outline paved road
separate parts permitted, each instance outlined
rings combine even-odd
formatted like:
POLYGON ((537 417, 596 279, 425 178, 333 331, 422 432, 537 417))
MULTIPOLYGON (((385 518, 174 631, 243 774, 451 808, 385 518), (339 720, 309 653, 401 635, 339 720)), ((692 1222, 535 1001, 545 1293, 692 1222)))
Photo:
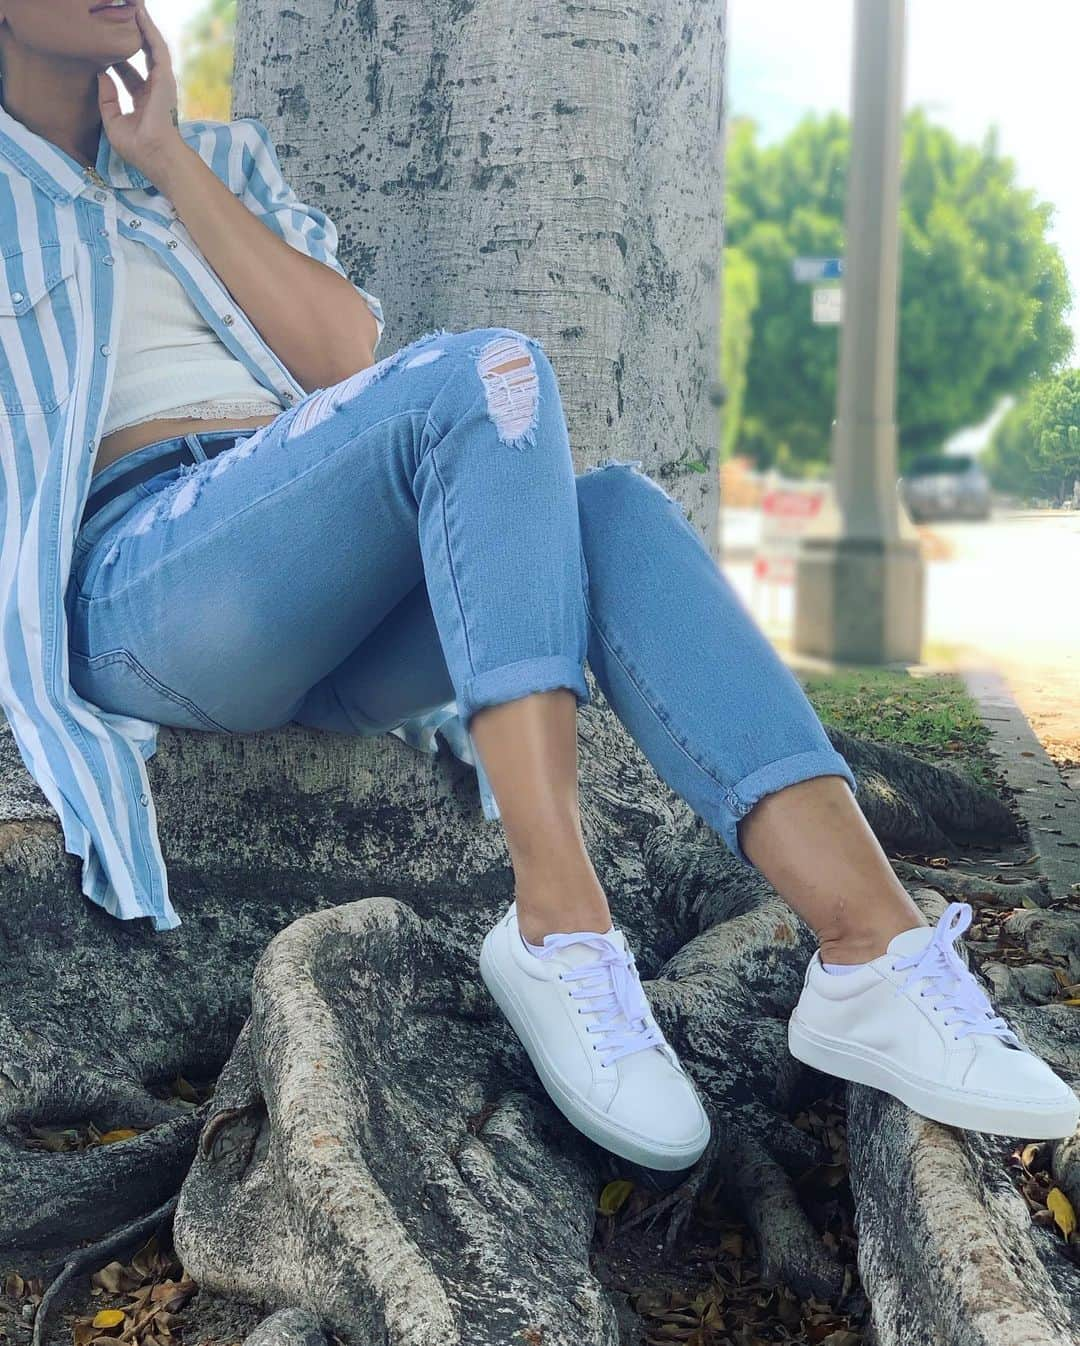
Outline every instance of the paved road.
MULTIPOLYGON (((923 531, 927 545, 927 660, 937 665, 989 665, 998 669, 1006 678, 1039 737, 1055 759, 1080 761, 1080 513, 1001 513, 984 523, 936 523, 923 531)), ((754 581, 745 544, 753 542, 755 522, 744 516, 724 535, 745 545, 725 564, 725 569, 768 632, 781 644, 791 637, 791 587, 764 585, 754 581)))

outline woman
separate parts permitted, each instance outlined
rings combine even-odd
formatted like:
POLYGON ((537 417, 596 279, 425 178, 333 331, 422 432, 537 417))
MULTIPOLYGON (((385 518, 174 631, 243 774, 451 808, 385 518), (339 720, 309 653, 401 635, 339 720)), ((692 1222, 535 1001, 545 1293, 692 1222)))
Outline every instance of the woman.
POLYGON ((853 798, 856 783, 793 677, 742 608, 676 503, 634 463, 575 474, 554 370, 537 341, 508 327, 430 334, 374 364, 383 319, 378 299, 350 283, 335 255, 335 226, 286 185, 265 127, 254 119, 178 124, 170 55, 142 0, 106 8, 89 0, 0 0, 0 220, 5 245, 0 317, 4 411, 1 577, 5 649, 3 703, 26 762, 61 815, 68 848, 84 856, 83 891, 119 918, 150 914, 158 929, 174 927, 145 767, 159 723, 243 733, 294 722, 353 733, 383 732, 453 701, 498 801, 514 871, 515 901, 484 939, 480 970, 560 1109, 601 1146, 657 1169, 682 1169, 701 1156, 710 1126, 693 1087, 649 1012, 633 959, 584 848, 577 800, 576 709, 588 701, 584 662, 661 777, 716 829, 740 860, 760 870, 820 938, 790 1028, 791 1051, 817 1068, 875 1085, 946 1123, 1029 1137, 1067 1135, 1077 1126, 1076 1096, 1007 1029, 954 949, 971 911, 957 904, 931 929, 898 881, 853 798), (120 113, 110 65, 133 95, 133 111, 120 113), (147 80, 125 59, 146 48, 147 80))

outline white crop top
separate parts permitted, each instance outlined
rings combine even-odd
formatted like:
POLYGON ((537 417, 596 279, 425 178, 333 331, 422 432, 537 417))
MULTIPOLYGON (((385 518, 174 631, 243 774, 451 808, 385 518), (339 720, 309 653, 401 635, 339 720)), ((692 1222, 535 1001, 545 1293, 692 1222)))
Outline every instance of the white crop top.
POLYGON ((278 396, 263 386, 227 348, 200 313, 179 280, 149 245, 118 234, 114 241, 122 249, 126 266, 125 303, 119 326, 119 344, 112 390, 100 438, 119 428, 155 418, 235 418, 271 415, 286 409, 278 396))

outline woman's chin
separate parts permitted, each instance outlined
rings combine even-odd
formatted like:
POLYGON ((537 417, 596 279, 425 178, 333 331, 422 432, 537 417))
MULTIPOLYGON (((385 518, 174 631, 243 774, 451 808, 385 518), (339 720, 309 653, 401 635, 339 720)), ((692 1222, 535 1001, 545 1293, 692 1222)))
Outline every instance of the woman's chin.
MULTIPOLYGON (((112 35, 108 45, 102 43, 102 51, 99 57, 102 72, 108 73, 108 67, 124 60, 128 60, 135 56, 141 48, 141 38, 136 25, 134 34, 112 35)), ((105 39, 109 39, 110 35, 105 33, 105 39)))

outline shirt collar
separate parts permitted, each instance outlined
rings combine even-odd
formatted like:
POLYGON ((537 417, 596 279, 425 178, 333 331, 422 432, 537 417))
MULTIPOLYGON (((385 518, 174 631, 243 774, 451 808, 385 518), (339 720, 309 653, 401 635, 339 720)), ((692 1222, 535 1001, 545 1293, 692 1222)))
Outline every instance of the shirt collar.
MULTIPOLYGON (((19 121, 0 104, 0 154, 55 199, 62 200, 76 196, 93 183, 86 175, 82 165, 60 148, 19 121)), ((112 187, 157 190, 146 175, 123 159, 110 142, 102 124, 94 169, 112 187)))

